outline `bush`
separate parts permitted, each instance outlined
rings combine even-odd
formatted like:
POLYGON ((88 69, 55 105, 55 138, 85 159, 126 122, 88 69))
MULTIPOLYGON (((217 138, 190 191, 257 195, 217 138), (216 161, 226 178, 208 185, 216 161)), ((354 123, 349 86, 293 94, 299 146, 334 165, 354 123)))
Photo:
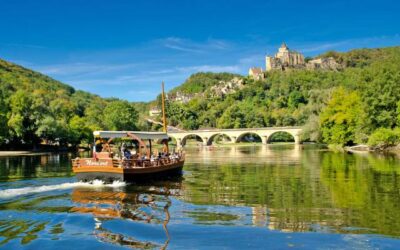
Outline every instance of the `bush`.
POLYGON ((368 143, 368 145, 375 147, 384 148, 391 147, 389 146, 394 146, 400 143, 400 130, 399 128, 392 130, 393 129, 383 128, 379 128, 373 132, 369 138, 368 143))

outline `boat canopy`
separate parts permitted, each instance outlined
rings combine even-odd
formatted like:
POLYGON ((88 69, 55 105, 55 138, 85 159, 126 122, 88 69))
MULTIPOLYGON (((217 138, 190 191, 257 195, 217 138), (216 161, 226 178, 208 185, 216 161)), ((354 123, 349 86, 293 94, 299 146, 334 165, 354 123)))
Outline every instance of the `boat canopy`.
POLYGON ((129 137, 129 134, 132 134, 139 138, 143 140, 152 140, 169 139, 167 133, 161 132, 153 132, 133 131, 94 131, 93 134, 95 138, 111 138, 109 139, 118 138, 124 138, 129 137))

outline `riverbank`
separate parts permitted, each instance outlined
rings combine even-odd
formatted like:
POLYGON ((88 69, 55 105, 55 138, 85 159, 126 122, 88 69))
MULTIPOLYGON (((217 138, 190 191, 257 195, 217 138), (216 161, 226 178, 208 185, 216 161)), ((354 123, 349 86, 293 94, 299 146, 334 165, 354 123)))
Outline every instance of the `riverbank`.
POLYGON ((32 155, 44 155, 53 153, 54 152, 34 151, 0 151, 0 157, 5 156, 15 156, 32 155))
POLYGON ((330 149, 334 151, 338 151, 355 152, 360 153, 364 152, 377 153, 388 154, 386 153, 392 154, 396 154, 400 155, 400 145, 388 147, 373 147, 366 145, 357 145, 353 146, 341 147, 339 148, 335 146, 329 145, 329 149, 330 149))

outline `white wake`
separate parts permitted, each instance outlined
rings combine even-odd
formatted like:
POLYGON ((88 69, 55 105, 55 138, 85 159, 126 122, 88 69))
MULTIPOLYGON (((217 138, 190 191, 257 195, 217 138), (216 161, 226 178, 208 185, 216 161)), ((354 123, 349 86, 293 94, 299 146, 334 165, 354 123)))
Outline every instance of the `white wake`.
POLYGON ((0 199, 10 198, 22 195, 37 193, 52 191, 58 190, 62 190, 71 189, 75 187, 92 187, 96 188, 101 187, 111 187, 116 188, 125 186, 127 183, 119 181, 115 181, 109 184, 105 184, 104 181, 99 180, 95 180, 91 182, 82 182, 66 183, 54 185, 48 185, 32 187, 26 187, 22 188, 10 189, 0 190, 0 199))

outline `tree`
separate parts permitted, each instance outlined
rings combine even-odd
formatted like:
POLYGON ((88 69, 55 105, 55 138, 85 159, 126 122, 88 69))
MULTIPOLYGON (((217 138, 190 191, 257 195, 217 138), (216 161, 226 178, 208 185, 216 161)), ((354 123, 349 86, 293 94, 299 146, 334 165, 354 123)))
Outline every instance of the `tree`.
POLYGON ((349 145, 359 142, 359 136, 365 116, 363 106, 358 92, 354 91, 349 91, 342 87, 338 87, 334 92, 326 107, 321 113, 320 118, 323 141, 330 144, 349 145))
POLYGON ((400 101, 398 101, 397 104, 397 126, 399 126, 400 128, 400 101))
POLYGON ((245 124, 244 115, 241 111, 238 106, 232 106, 228 108, 218 120, 217 124, 218 128, 224 128, 222 129, 233 128, 241 128, 245 127, 245 124))
POLYGON ((87 125, 85 118, 75 115, 70 119, 69 124, 69 134, 70 134, 69 138, 69 142, 73 144, 78 144, 85 140, 86 144, 91 142, 93 138, 92 131, 87 125))
POLYGON ((11 129, 14 135, 15 136, 20 138, 26 143, 31 143, 35 141, 34 135, 34 131, 35 123, 31 118, 31 112, 32 100, 30 95, 26 91, 22 90, 18 90, 11 96, 10 101, 10 117, 7 124, 11 129))
POLYGON ((91 102, 89 106, 85 109, 85 116, 87 124, 88 127, 92 130, 101 130, 106 129, 106 127, 104 117, 104 112, 107 105, 107 103, 104 99, 98 98, 94 98, 91 102))
POLYGON ((390 146, 394 146, 400 143, 400 129, 396 129, 394 130, 387 128, 379 128, 373 132, 369 138, 368 143, 368 145, 375 147, 379 147, 383 149, 390 146))
POLYGON ((305 97, 304 97, 302 93, 296 90, 294 91, 293 91, 289 94, 288 103, 288 107, 292 109, 294 109, 298 108, 299 104, 304 103, 302 104, 306 103, 305 97))
POLYGON ((6 141, 9 136, 8 130, 9 130, 7 122, 8 122, 8 118, 9 108, 8 104, 6 102, 6 91, 0 88, 0 145, 1 145, 6 141))
POLYGON ((138 114, 133 105, 126 101, 115 100, 109 103, 108 103, 104 111, 104 122, 108 129, 113 130, 136 130, 136 123, 138 119, 138 114))

